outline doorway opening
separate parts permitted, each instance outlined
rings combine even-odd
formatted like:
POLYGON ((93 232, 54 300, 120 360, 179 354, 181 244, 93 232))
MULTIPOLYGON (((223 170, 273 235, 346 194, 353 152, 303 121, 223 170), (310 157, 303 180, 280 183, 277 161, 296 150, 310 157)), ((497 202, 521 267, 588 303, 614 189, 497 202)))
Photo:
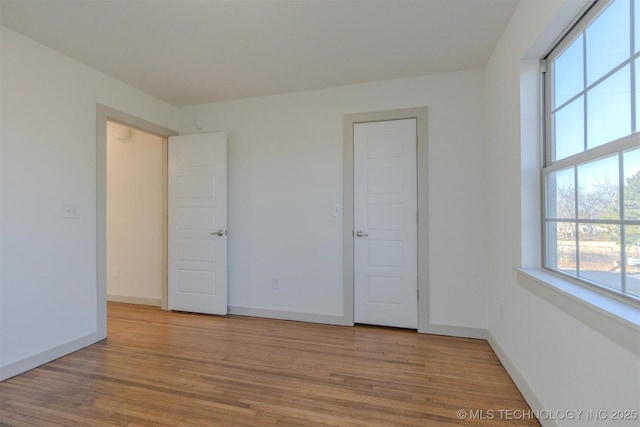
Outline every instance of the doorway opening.
POLYGON ((166 307, 167 267, 167 138, 109 120, 107 126, 107 300, 119 302, 166 307))
MULTIPOLYGON (((108 121, 164 138, 177 135, 176 131, 169 129, 103 105, 97 103, 96 110, 96 192, 97 196, 96 205, 96 275, 97 290, 96 294, 97 312, 96 318, 97 334, 100 339, 106 338, 107 334, 107 256, 107 137, 108 121)), ((165 302, 162 308, 166 308, 166 285, 162 291, 161 302, 165 302)))

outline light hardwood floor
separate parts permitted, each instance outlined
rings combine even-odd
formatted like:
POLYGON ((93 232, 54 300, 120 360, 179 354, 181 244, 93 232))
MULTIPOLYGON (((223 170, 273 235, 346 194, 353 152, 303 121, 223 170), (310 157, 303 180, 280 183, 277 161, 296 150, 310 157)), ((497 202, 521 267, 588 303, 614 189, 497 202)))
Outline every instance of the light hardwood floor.
POLYGON ((65 425, 92 426, 116 425, 121 426, 446 426, 540 425, 534 420, 503 419, 524 417, 501 417, 499 410, 530 410, 486 341, 417 334, 413 331, 367 326, 343 327, 235 316, 222 317, 162 311, 156 308, 116 303, 108 303, 108 339, 82 350, 0 383, 0 424, 11 426, 42 426, 65 425), (461 420, 457 411, 464 411, 468 418, 471 409, 475 419, 461 420))

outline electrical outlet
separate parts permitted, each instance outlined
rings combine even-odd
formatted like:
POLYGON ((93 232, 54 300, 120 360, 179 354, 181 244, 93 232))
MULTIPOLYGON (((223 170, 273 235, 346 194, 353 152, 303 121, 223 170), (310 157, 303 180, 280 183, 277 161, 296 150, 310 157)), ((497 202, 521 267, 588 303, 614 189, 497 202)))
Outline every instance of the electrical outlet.
POLYGON ((68 219, 79 219, 80 217, 80 210, 79 205, 73 204, 65 204, 63 208, 63 218, 68 219))
POLYGON ((272 278, 272 289, 276 290, 280 289, 279 284, 279 279, 277 278, 272 278))

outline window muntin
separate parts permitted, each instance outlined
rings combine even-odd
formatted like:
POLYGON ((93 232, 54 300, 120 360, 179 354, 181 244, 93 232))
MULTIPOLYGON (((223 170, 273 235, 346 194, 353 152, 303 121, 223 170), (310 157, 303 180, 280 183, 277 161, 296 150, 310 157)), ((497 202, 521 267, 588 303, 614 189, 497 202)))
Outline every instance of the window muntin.
POLYGON ((600 0, 548 57, 547 90, 547 138, 545 164, 543 169, 545 202, 544 217, 545 267, 578 279, 584 283, 606 289, 633 300, 640 301, 640 148, 640 134, 636 133, 640 118, 640 0, 600 0))

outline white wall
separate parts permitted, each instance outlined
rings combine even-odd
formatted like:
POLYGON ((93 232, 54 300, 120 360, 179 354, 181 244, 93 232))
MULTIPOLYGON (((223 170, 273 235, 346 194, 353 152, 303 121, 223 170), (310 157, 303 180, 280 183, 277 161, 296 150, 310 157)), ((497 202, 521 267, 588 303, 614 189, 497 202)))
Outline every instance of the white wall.
POLYGON ((0 103, 1 107, 0 248, 0 379, 44 362, 53 350, 86 344, 96 339, 96 226, 96 105, 100 103, 163 126, 175 128, 176 109, 110 78, 5 28, 0 26, 0 103), (63 219, 63 207, 68 204, 79 207, 79 219, 63 219))
MULTIPOLYGON (((524 286, 519 283, 513 266, 539 266, 539 196, 536 85, 538 76, 536 62, 568 23, 578 13, 583 1, 522 1, 486 67, 488 154, 489 185, 486 193, 491 199, 490 209, 489 282, 489 328, 494 344, 505 353, 520 386, 536 409, 560 410, 575 409, 640 409, 640 333, 597 313, 537 284, 524 286)), ((543 425, 589 425, 589 421, 583 418, 577 421, 545 420, 543 425)), ((637 425, 608 420, 597 425, 637 425)))
POLYGON ((107 295, 110 300, 141 303, 161 306, 162 269, 167 267, 162 265, 163 233, 162 213, 166 211, 163 205, 163 171, 162 162, 167 160, 163 155, 163 138, 109 121, 107 128, 107 295), (128 129, 131 133, 131 137, 126 139, 117 139, 118 129, 123 130, 128 129), (116 267, 119 273, 117 278, 113 272, 116 267))
POLYGON ((343 114, 428 106, 429 198, 430 258, 422 257, 419 262, 429 262, 430 323, 473 328, 486 328, 487 290, 485 286, 486 218, 484 170, 483 117, 483 73, 479 70, 470 71, 239 100, 182 108, 179 129, 181 133, 195 133, 194 120, 203 118, 207 124, 206 132, 227 131, 229 136, 229 304, 233 307, 267 310, 302 312, 338 316, 343 316, 342 255, 342 218, 332 217, 331 206, 342 201, 343 114), (280 290, 271 289, 272 277, 280 278, 280 290))

